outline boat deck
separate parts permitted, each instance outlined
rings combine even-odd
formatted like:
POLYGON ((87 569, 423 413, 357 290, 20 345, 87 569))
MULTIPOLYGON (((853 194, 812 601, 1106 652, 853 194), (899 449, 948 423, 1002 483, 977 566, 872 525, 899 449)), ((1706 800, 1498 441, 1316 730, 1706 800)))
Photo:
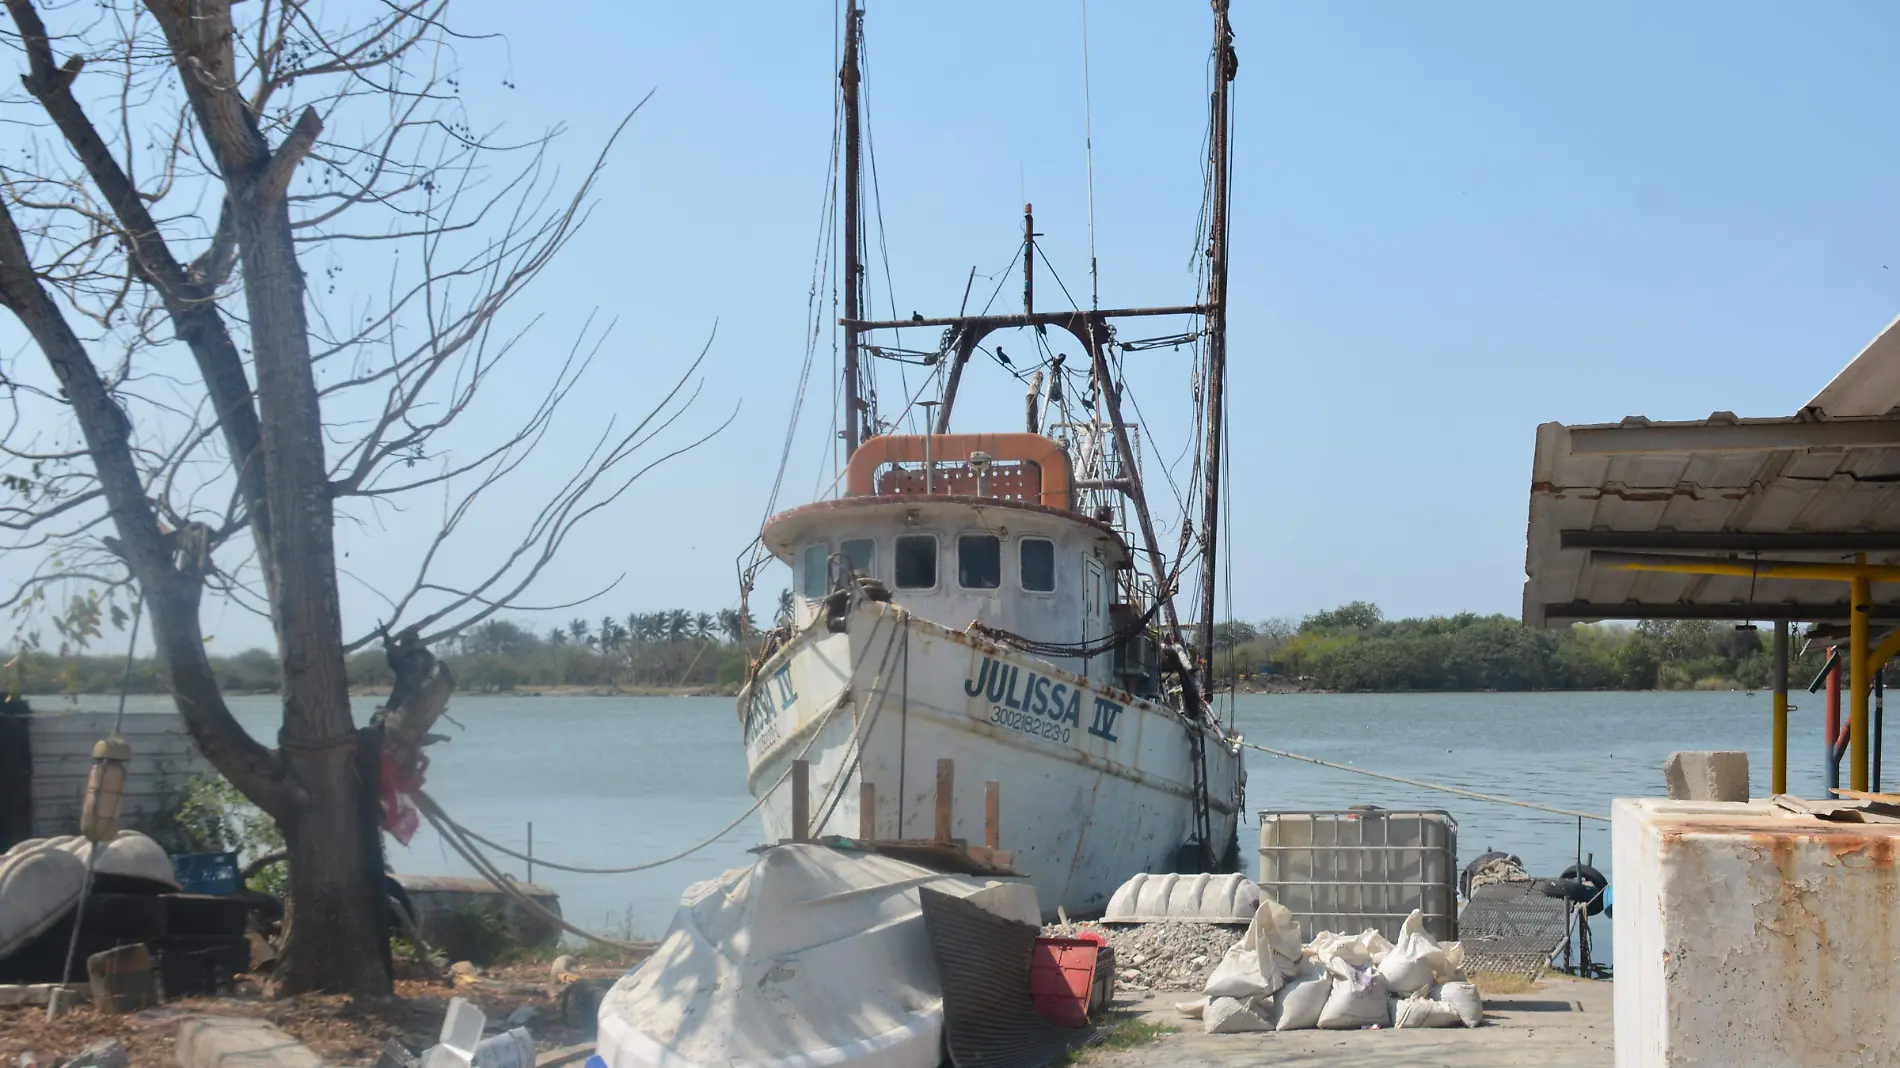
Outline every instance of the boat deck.
POLYGON ((1612 983, 1586 981, 1557 976, 1543 980, 1527 993, 1486 997, 1486 1025, 1474 1031, 1462 1028, 1361 1031, 1302 1031, 1208 1035, 1173 1009, 1173 1002, 1189 999, 1187 994, 1150 993, 1126 1000, 1118 997, 1116 1005, 1140 1011, 1146 1019, 1183 1029, 1136 1048, 1096 1053, 1087 1058, 1091 1068, 1183 1068, 1190 1065, 1253 1068, 1263 1064, 1336 1068, 1392 1068, 1397 1065, 1422 1068, 1513 1068, 1533 1064, 1549 1068, 1609 1068, 1612 1064, 1612 983))

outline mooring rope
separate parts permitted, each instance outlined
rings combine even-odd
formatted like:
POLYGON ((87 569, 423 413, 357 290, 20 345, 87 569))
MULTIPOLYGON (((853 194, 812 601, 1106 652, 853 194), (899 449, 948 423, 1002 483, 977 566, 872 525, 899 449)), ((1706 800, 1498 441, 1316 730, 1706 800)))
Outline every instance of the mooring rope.
POLYGON ((1486 794, 1455 787, 1377 772, 1272 748, 1243 740, 1240 745, 1275 756, 1420 788, 1452 794, 1477 800, 1514 806, 1577 818, 1609 822, 1609 817, 1598 814, 1562 808, 1496 795, 1486 794))
MULTIPOLYGON (((826 707, 798 755, 771 786, 760 792, 751 805, 718 831, 687 848, 662 858, 623 867, 597 868, 553 862, 539 855, 531 857, 478 834, 455 821, 425 792, 419 789, 412 794, 422 812, 447 840, 459 836, 472 851, 478 843, 506 856, 552 869, 581 874, 631 874, 663 866, 692 855, 722 839, 753 815, 792 775, 796 760, 805 759, 834 715, 850 702, 851 694, 848 687, 826 707)), ((869 658, 870 641, 890 616, 881 616, 868 635, 863 662, 869 658)), ((826 799, 854 765, 848 764, 832 781, 825 794, 826 799)), ((896 634, 886 641, 885 655, 880 662, 879 678, 889 660, 889 652, 896 634)), ((899 623, 908 618, 908 613, 899 611, 899 623)), ((622 944, 608 940, 595 938, 608 944, 622 944)), ((576 930, 590 939, 596 937, 576 930)))

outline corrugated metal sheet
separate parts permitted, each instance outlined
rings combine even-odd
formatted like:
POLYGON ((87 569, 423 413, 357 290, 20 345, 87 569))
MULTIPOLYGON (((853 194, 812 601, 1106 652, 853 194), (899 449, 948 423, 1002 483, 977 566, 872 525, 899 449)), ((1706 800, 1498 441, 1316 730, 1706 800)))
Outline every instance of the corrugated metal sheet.
POLYGON ((1900 317, 1896 319, 1809 403, 1806 408, 1832 418, 1886 415, 1900 405, 1900 317))
MULTIPOLYGON (((1839 622, 1849 617, 1845 581, 1761 577, 1752 572, 1753 560, 1843 562, 1864 550, 1869 563, 1900 565, 1900 417, 1900 324, 1898 318, 1795 416, 1744 420, 1724 411, 1694 422, 1654 422, 1635 416, 1614 424, 1538 426, 1530 497, 1523 616, 1531 625, 1560 625, 1572 620, 1665 617, 1839 622), (1593 554, 1617 550, 1724 558, 1752 569, 1748 574, 1714 576, 1625 569, 1593 554)), ((1884 623, 1900 623, 1900 584, 1873 585, 1874 616, 1884 623)))
POLYGON ((1044 1019, 1034 1007, 1030 985, 1031 952, 1040 933, 1039 928, 999 917, 970 902, 926 888, 919 891, 922 911, 943 992, 944 1035, 948 1062, 956 1068, 1041 1068, 1090 1041, 1092 1031, 1064 1029, 1044 1019))
MULTIPOLYGON (((80 711, 35 711, 29 718, 29 736, 33 762, 32 800, 35 837, 77 834, 81 802, 90 768, 93 744, 113 729, 115 713, 80 711)), ((125 826, 147 831, 151 820, 169 807, 190 776, 209 774, 211 769, 187 733, 179 713, 128 713, 121 731, 134 753, 128 771, 125 826)))
MULTIPOLYGON (((1816 424, 1795 419, 1741 421, 1722 414, 1686 424, 1634 421, 1590 427, 1539 426, 1530 498, 1524 618, 1534 626, 1580 618, 1631 618, 1671 611, 1692 615, 1697 607, 1719 618, 1845 620, 1847 588, 1843 582, 1641 572, 1592 565, 1591 550, 1573 547, 1587 534, 1809 534, 1819 544, 1836 535, 1844 545, 1861 535, 1900 532, 1900 448, 1822 446, 1809 448, 1672 451, 1578 452, 1572 445, 1579 432, 1616 428, 1666 431, 1732 427, 1787 429, 1792 440, 1816 424)), ((1817 551, 1760 550, 1694 553, 1728 556, 1745 563, 1754 559, 1840 561, 1847 555, 1838 549, 1817 551)), ((1873 593, 1879 614, 1900 616, 1900 585, 1876 584, 1873 593)), ((1900 550, 1869 551, 1869 563, 1900 564, 1900 550)), ((1646 545, 1640 537, 1618 547, 1669 551, 1665 538, 1646 545)))

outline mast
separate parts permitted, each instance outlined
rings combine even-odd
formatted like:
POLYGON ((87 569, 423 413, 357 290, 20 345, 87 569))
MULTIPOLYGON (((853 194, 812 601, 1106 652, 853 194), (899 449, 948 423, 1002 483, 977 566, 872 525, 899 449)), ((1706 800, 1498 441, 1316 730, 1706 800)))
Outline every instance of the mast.
POLYGON ((1227 287, 1229 212, 1229 92, 1237 67, 1228 10, 1228 0, 1212 0, 1215 13, 1215 75, 1210 118, 1210 167, 1212 184, 1208 252, 1209 267, 1207 329, 1208 380, 1205 401, 1205 437, 1200 608, 1197 639, 1199 667, 1211 696, 1218 579, 1217 557, 1224 426, 1224 391, 1226 372, 1227 287))
MULTIPOLYGON (((844 55, 840 75, 844 114, 845 169, 844 180, 844 229, 845 319, 851 325, 859 321, 863 270, 860 258, 861 163, 859 97, 860 75, 859 61, 862 13, 858 0, 849 0, 845 24, 844 55)), ((843 360, 843 436, 847 460, 860 445, 861 409, 859 362, 859 329, 847 324, 843 360)))

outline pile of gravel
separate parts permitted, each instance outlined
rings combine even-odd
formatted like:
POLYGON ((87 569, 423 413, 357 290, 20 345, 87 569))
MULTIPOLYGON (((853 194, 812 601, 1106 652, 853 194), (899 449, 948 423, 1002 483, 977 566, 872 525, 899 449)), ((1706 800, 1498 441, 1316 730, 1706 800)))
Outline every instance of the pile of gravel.
POLYGON ((1209 974, 1230 947, 1244 935, 1246 926, 1182 922, 1133 924, 1076 923, 1047 925, 1044 929, 1045 936, 1074 937, 1077 931, 1088 930, 1102 934, 1113 950, 1118 971, 1116 985, 1120 990, 1201 991, 1209 974))

